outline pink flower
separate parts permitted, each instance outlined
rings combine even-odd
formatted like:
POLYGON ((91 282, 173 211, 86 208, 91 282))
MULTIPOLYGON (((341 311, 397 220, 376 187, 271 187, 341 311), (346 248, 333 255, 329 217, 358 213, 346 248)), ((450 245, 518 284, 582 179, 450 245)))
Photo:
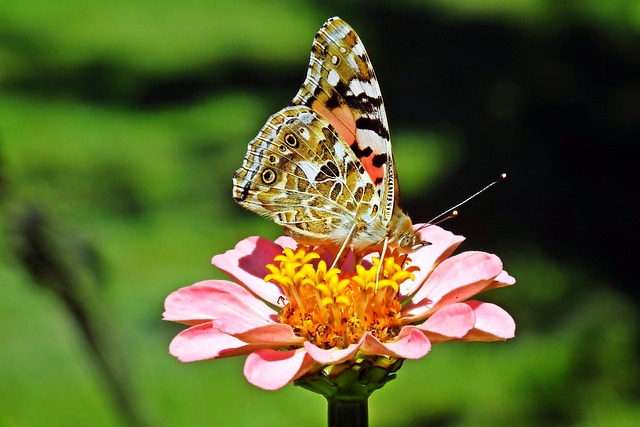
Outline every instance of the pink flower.
POLYGON ((471 251, 449 256, 464 239, 431 224, 420 231, 423 239, 432 243, 413 252, 409 258, 395 252, 386 255, 380 280, 376 280, 378 260, 369 256, 354 268, 353 256, 349 256, 340 270, 326 268, 333 259, 319 248, 298 247, 290 237, 279 238, 275 243, 259 237, 250 237, 239 242, 234 249, 213 257, 212 263, 234 280, 206 280, 178 290, 166 297, 163 319, 191 326, 174 337, 169 352, 183 362, 222 358, 248 354, 243 372, 250 383, 264 389, 274 390, 327 366, 340 364, 364 357, 384 357, 392 360, 421 358, 429 352, 432 344, 447 341, 491 341, 512 338, 515 332, 515 322, 507 312, 496 305, 468 299, 481 292, 514 284, 516 280, 506 273, 497 255, 471 251))

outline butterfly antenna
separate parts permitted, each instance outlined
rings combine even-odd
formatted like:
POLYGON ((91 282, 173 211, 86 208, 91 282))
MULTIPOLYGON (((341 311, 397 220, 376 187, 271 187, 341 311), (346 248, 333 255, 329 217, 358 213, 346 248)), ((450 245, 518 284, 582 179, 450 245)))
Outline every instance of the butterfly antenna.
POLYGON ((506 173, 502 173, 500 177, 486 186, 465 199, 454 206, 446 210, 429 221, 425 226, 438 224, 449 219, 454 217, 458 215, 458 213, 455 209, 466 203, 491 187, 505 179, 507 177, 506 173))

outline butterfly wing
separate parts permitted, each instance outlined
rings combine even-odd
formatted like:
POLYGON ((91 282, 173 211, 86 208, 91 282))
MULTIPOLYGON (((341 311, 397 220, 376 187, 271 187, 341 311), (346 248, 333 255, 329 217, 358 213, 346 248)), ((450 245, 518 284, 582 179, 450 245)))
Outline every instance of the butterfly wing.
MULTIPOLYGON (((306 106, 291 106, 271 116, 258 135, 249 143, 247 155, 241 168, 233 176, 233 194, 236 201, 248 209, 271 218, 286 229, 290 235, 307 244, 323 244, 329 239, 340 245, 347 239, 353 226, 362 220, 376 217, 380 202, 377 192, 364 167, 340 135, 329 122, 306 106)), ((383 234, 375 237, 378 241, 384 238, 384 227, 377 227, 383 234)))
POLYGON ((316 35, 312 46, 310 62, 305 82, 293 100, 293 105, 304 105, 310 107, 331 124, 350 147, 365 169, 375 185, 379 197, 383 204, 381 212, 385 226, 390 220, 395 206, 399 204, 399 186, 392 152, 387 119, 380 89, 372 65, 362 42, 354 30, 340 18, 335 17, 328 20, 316 35))
POLYGON ((416 239, 410 220, 398 207, 399 191, 389 136, 388 126, 381 94, 373 69, 363 45, 356 33, 340 18, 332 18, 326 22, 314 39, 309 69, 304 83, 290 106, 271 116, 256 138, 251 141, 242 167, 234 176, 234 198, 245 208, 269 217, 282 226, 302 243, 323 244, 331 240, 343 249, 348 246, 361 253, 388 245, 411 247, 416 239))

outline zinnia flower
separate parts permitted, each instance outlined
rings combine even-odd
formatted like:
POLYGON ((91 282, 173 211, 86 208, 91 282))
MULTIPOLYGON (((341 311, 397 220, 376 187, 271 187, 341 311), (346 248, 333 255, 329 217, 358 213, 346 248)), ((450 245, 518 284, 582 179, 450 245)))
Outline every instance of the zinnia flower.
MULTIPOLYGON (((326 250, 298 245, 290 237, 281 237, 274 242, 258 237, 250 237, 239 242, 234 249, 213 257, 212 263, 234 280, 208 280, 177 290, 166 298, 163 319, 191 326, 174 337, 169 352, 183 362, 222 358, 248 354, 243 372, 250 383, 264 389, 275 390, 295 380, 302 381, 334 375, 354 366, 381 367, 388 372, 396 371, 404 359, 419 359, 429 352, 432 344, 447 341, 484 341, 505 340, 514 336, 515 324, 511 316, 497 305, 468 299, 481 292, 515 283, 515 279, 506 273, 498 256, 484 252, 470 251, 450 256, 463 239, 433 224, 420 230, 423 239, 433 243, 407 255, 391 251, 385 255, 380 276, 376 281, 379 260, 369 255, 356 266, 351 253, 340 269, 329 267, 333 260, 326 250)), ((386 380, 373 386, 378 389, 386 380)))

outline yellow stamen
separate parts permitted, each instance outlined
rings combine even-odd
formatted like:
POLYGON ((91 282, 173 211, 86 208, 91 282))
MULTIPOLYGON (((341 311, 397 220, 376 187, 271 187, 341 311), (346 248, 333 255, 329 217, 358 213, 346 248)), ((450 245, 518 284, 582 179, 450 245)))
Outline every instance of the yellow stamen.
POLYGON ((375 278, 380 261, 377 257, 372 259, 373 264, 368 268, 360 264, 356 265, 355 272, 343 272, 338 268, 328 269, 326 262, 319 259, 320 255, 308 247, 300 245, 295 251, 286 247, 282 253, 274 258, 274 263, 266 266, 269 272, 265 280, 279 285, 282 289, 286 304, 279 316, 280 322, 291 325, 297 335, 302 336, 321 348, 344 348, 353 343, 358 342, 365 332, 369 332, 382 341, 386 341, 396 336, 400 329, 400 318, 401 304, 398 293, 400 284, 408 279, 414 279, 415 266, 404 268, 405 256, 391 250, 382 262, 381 277, 375 278))

